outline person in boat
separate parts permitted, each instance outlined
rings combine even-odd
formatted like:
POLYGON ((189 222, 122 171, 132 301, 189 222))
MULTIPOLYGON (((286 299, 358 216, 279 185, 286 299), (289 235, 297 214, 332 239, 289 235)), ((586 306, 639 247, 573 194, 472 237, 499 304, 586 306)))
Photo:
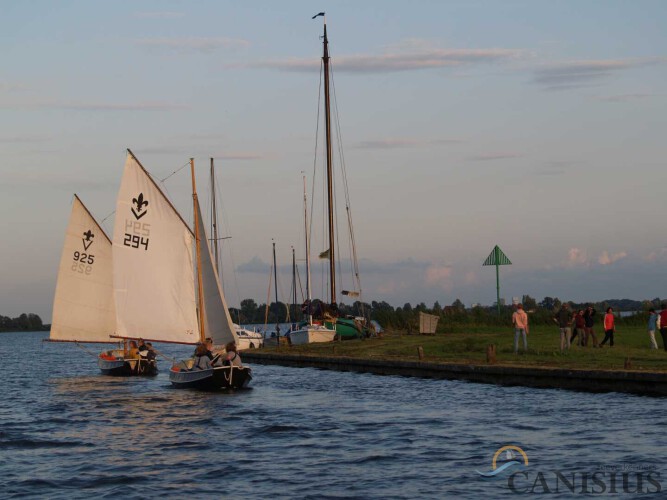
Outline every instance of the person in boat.
POLYGON ((141 339, 138 339, 138 349, 140 353, 144 351, 147 351, 147 346, 143 339, 139 338, 141 339))
POLYGON ((149 342, 145 344, 145 345, 147 353, 146 355, 146 359, 150 361, 155 361, 156 359, 156 353, 151 343, 149 342))
POLYGON ((207 355, 207 349, 206 344, 198 344, 195 351, 195 358, 192 370, 204 370, 211 369, 212 367, 211 361, 207 355))
POLYGON ((133 340, 131 340, 129 344, 129 349, 127 355, 127 359, 140 359, 139 348, 138 350, 137 342, 133 340))
POLYGON ((237 348, 235 342, 231 342, 226 345, 226 350, 227 354, 224 364, 228 366, 234 366, 242 368, 242 363, 241 358, 237 351, 237 348))
POLYGON ((208 337, 207 337, 204 344, 206 348, 206 356, 211 360, 213 360, 215 356, 213 353, 213 348, 214 346, 212 338, 208 337))

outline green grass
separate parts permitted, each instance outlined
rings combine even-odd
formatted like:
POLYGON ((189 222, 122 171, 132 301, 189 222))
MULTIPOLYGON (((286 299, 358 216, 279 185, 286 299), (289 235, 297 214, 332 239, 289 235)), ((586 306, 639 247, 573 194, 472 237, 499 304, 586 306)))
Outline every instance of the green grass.
MULTIPOLYGON (((539 326, 531 327, 528 337, 528 352, 523 353, 520 341, 520 352, 517 356, 513 352, 514 330, 510 328, 490 327, 476 327, 474 332, 460 331, 432 336, 408 335, 403 332, 393 331, 385 332, 382 338, 286 347, 282 345, 277 351, 322 356, 340 356, 358 358, 394 360, 418 360, 417 346, 421 346, 424 351, 424 361, 437 362, 486 364, 487 345, 496 344, 497 364, 504 365, 586 369, 623 370, 626 358, 630 358, 633 370, 667 371, 667 352, 663 350, 660 334, 656 334, 660 350, 650 350, 648 335, 644 326, 625 326, 618 328, 615 337, 615 346, 599 348, 573 346, 561 354, 559 330, 556 326, 539 326)), ((604 337, 600 329, 596 334, 599 343, 604 337)), ((276 352, 274 347, 263 349, 268 352, 276 352)))

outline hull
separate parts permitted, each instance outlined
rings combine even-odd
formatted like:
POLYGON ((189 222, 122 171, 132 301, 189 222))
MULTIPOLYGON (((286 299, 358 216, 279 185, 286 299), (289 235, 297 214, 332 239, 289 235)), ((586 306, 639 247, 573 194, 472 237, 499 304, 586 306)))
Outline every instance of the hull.
POLYGON ((236 328, 237 340, 237 349, 241 350, 259 348, 263 347, 264 343, 264 339, 262 334, 257 332, 251 331, 240 327, 236 328))
POLYGON ((358 338, 362 338, 368 335, 367 329, 353 319, 343 318, 337 318, 335 322, 325 321, 325 326, 330 329, 335 329, 337 334, 342 340, 346 340, 358 338))
POLYGON ((334 341, 336 335, 336 331, 324 328, 305 328, 303 329, 294 331, 289 333, 290 341, 292 345, 299 345, 313 343, 322 343, 334 341))
POLYGON ((169 375, 170 381, 175 388, 194 389, 210 391, 214 391, 226 389, 239 389, 246 388, 252 379, 252 370, 248 367, 241 368, 232 366, 215 367, 211 369, 203 370, 186 370, 177 366, 171 368, 169 375))
POLYGON ((98 365, 103 375, 112 376, 123 376, 127 377, 132 376, 156 376, 158 371, 156 362, 143 359, 139 360, 109 359, 98 357, 98 365))

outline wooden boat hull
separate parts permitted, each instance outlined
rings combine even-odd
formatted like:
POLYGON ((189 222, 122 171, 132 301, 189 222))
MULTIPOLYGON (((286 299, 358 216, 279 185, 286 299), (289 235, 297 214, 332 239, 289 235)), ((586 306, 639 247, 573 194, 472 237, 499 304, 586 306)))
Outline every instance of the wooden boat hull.
POLYGON ((140 360, 106 359, 98 358, 98 365, 103 375, 112 376, 122 376, 126 377, 131 376, 156 376, 158 372, 156 361, 140 360))
POLYGON ((239 389, 246 388, 252 379, 252 370, 248 367, 223 366, 204 370, 185 370, 178 367, 171 367, 169 375, 170 381, 174 387, 212 391, 227 389, 239 389))

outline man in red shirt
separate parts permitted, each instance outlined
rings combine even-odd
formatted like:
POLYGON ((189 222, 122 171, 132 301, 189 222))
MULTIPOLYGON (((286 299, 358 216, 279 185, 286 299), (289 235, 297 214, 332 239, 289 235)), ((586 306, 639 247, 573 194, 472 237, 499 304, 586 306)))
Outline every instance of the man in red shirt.
POLYGON ((667 351, 667 302, 662 304, 662 309, 658 316, 657 320, 656 325, 660 332, 663 342, 664 349, 667 351))
POLYGON ((518 355, 518 348, 519 336, 523 336, 524 351, 527 351, 528 318, 527 314, 523 309, 523 304, 517 304, 517 308, 512 317, 512 321, 514 325, 515 329, 514 344, 514 353, 518 355))

